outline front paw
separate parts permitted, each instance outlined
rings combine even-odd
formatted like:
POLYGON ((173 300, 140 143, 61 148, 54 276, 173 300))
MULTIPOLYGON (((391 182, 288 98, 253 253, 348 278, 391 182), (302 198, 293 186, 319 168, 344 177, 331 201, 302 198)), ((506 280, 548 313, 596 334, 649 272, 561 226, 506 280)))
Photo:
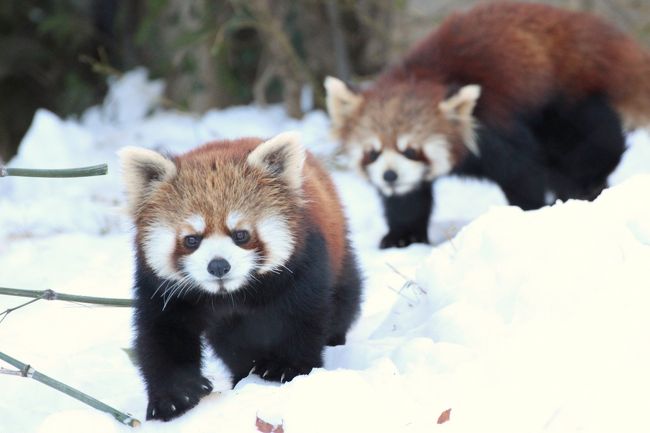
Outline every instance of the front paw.
POLYGON ((284 383, 291 381, 294 378, 299 375, 304 375, 309 374, 313 367, 314 366, 292 366, 281 362, 268 360, 270 361, 255 361, 252 369, 251 369, 250 374, 257 374, 262 378, 269 381, 274 381, 284 383))
POLYGON ((428 237, 426 233, 422 234, 409 233, 405 234, 397 234, 390 232, 381 239, 380 245, 380 249, 393 248, 391 247, 403 248, 408 246, 414 243, 428 243, 428 237))
POLYGON ((146 419, 168 421, 181 415, 193 407, 197 405, 201 397, 209 394, 213 388, 209 380, 199 375, 195 377, 187 377, 172 379, 165 383, 165 388, 149 393, 149 403, 147 409, 146 419))

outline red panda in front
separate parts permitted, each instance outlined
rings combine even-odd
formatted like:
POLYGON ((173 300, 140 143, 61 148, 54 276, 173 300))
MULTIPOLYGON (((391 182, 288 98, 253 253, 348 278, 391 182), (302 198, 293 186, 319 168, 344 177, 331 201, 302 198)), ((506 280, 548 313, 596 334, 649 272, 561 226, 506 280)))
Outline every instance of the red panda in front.
POLYGON ((389 230, 380 247, 405 246, 413 242, 428 242, 427 227, 433 205, 431 181, 450 172, 490 178, 501 187, 510 203, 526 209, 538 208, 557 198, 594 199, 606 185, 607 177, 618 164, 625 147, 624 131, 650 124, 650 55, 630 37, 598 17, 585 13, 573 12, 546 5, 502 2, 477 6, 465 12, 453 14, 416 46, 396 65, 384 71, 370 87, 356 92, 332 76, 326 79, 327 103, 334 133, 355 164, 381 194, 389 230))
POLYGON ((344 344, 348 330, 359 313, 361 284, 355 256, 348 241, 345 217, 332 181, 314 157, 304 150, 296 133, 283 133, 267 141, 253 138, 212 142, 180 156, 168 157, 149 149, 125 148, 120 153, 129 211, 135 225, 135 349, 148 394, 147 419, 169 420, 187 411, 212 390, 212 385, 201 373, 203 336, 230 370, 235 384, 250 373, 256 373, 265 379, 284 382, 321 365, 324 346, 344 344))

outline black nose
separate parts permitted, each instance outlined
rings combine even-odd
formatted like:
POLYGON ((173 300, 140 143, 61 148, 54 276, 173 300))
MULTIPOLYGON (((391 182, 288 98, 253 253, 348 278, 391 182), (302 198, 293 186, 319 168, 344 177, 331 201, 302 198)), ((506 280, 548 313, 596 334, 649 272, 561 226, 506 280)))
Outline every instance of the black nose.
POLYGON ((392 170, 388 170, 384 172, 383 177, 386 182, 391 183, 395 182, 397 180, 398 176, 396 172, 392 170))
POLYGON ((228 273, 231 268, 229 262, 222 258, 217 258, 219 259, 214 259, 209 262, 208 267, 208 272, 213 275, 219 278, 223 277, 224 275, 228 273))

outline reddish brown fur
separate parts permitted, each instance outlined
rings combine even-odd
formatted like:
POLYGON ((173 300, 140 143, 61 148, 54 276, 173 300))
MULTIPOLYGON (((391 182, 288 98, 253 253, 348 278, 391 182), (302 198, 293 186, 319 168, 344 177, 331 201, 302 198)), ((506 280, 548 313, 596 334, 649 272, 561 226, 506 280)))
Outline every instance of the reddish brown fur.
POLYGON ((353 146, 359 143, 363 143, 368 137, 377 137, 380 141, 383 149, 397 150, 396 141, 398 136, 406 133, 414 135, 416 144, 424 140, 419 139, 428 138, 431 131, 435 131, 446 139, 450 144, 450 151, 455 161, 460 160, 468 151, 464 143, 463 130, 436 110, 435 116, 431 114, 431 102, 445 99, 446 87, 439 83, 418 81, 399 82, 398 80, 391 80, 387 82, 380 81, 370 89, 365 92, 362 100, 354 115, 343 124, 341 130, 337 132, 345 146, 353 146))
POLYGON ((346 228, 345 218, 338 195, 328 173, 318 162, 314 156, 308 153, 304 171, 304 183, 303 189, 306 202, 306 213, 309 220, 314 222, 321 230, 329 250, 331 263, 334 274, 338 275, 341 269, 346 251, 345 246, 346 228))
POLYGON ((586 13, 572 12, 541 4, 495 3, 477 6, 466 12, 453 14, 408 54, 400 64, 386 72, 365 95, 369 97, 380 97, 389 88, 397 84, 425 82, 431 86, 431 91, 440 94, 442 85, 479 83, 484 89, 477 106, 477 116, 484 121, 507 125, 513 112, 538 108, 550 98, 558 96, 578 98, 590 93, 601 93, 607 96, 622 117, 627 128, 650 124, 650 55, 632 39, 600 18, 586 13))
MULTIPOLYGON (((284 184, 259 168, 250 166, 245 159, 263 140, 256 138, 245 138, 237 140, 212 142, 179 156, 174 159, 178 172, 176 177, 170 182, 163 184, 152 193, 135 217, 138 233, 137 245, 142 245, 143 229, 161 218, 182 230, 186 218, 197 213, 206 217, 206 229, 204 235, 208 236, 212 233, 229 233, 225 223, 228 213, 238 209, 254 220, 272 209, 274 214, 284 216, 299 248, 309 226, 317 226, 325 238, 335 275, 339 274, 345 253, 345 239, 346 233, 344 215, 335 188, 327 173, 312 155, 308 154, 303 170, 302 194, 298 195, 284 184)), ((251 239, 245 247, 257 249, 263 254, 263 246, 253 231, 251 239)), ((175 253, 181 255, 187 253, 179 243, 175 253)))

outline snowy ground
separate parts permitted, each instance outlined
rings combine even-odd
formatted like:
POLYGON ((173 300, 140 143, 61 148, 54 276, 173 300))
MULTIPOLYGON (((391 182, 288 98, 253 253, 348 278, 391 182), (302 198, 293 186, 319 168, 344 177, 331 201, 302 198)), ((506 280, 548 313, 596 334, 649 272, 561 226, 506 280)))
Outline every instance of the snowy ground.
MULTIPOLYGON (((650 327, 650 175, 635 175, 650 171, 650 137, 641 131, 630 137, 630 147, 620 168, 610 179, 613 186, 593 203, 570 201, 528 213, 507 205, 497 186, 473 180, 445 179, 436 186, 438 206, 431 233, 441 244, 436 247, 416 245, 400 250, 377 251, 376 247, 384 230, 377 197, 355 174, 337 171, 333 174, 347 208, 355 243, 366 275, 364 313, 344 346, 325 350, 325 367, 281 386, 249 376, 233 390, 212 394, 186 415, 170 423, 143 423, 142 432, 253 432, 257 417, 282 426, 285 432, 467 432, 606 431, 633 432, 650 431, 650 385, 648 331, 650 327), (441 413, 451 407, 451 421, 437 425, 441 413), (409 283, 389 266, 413 280, 409 283)), ((161 110, 155 106, 163 84, 147 81, 144 71, 135 71, 113 86, 105 104, 88 110, 80 119, 64 120, 40 110, 11 165, 25 167, 67 167, 109 162, 109 176, 76 180, 42 180, 11 178, 0 179, 0 286, 112 297, 130 297, 132 262, 129 225, 120 209, 123 203, 115 152, 123 145, 138 145, 180 152, 211 139, 244 136, 269 136, 291 128, 302 132, 305 144, 335 167, 334 144, 328 137, 326 115, 313 111, 301 121, 289 120, 279 108, 239 107, 198 116, 161 110)), ((132 339, 130 310, 41 301, 10 314, 0 326, 0 350, 143 421, 146 399, 140 378, 125 352, 132 339)), ((0 374, 0 432, 131 431, 109 417, 31 380, 0 374)), ((212 356, 205 368, 219 390, 227 386, 227 373, 212 356)), ((20 298, 0 296, 0 311, 23 302, 20 298)))

